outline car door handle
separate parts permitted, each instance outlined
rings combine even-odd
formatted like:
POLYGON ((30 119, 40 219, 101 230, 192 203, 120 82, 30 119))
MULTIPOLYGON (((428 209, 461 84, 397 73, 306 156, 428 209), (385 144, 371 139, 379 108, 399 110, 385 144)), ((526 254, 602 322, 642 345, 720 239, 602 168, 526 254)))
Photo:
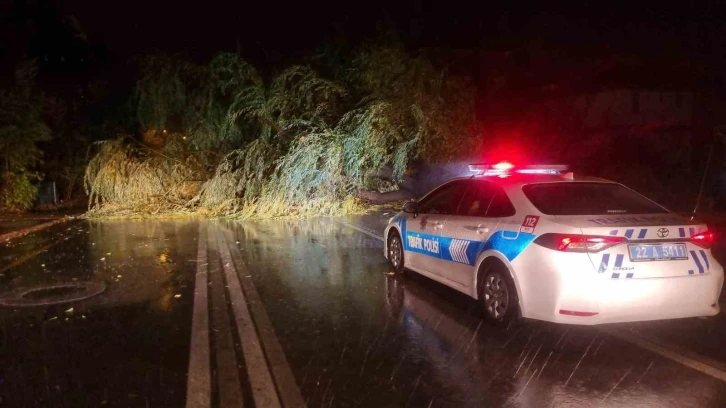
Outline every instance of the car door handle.
POLYGON ((475 231, 479 234, 485 234, 489 232, 490 231, 489 228, 480 224, 481 225, 473 226, 465 226, 464 228, 468 230, 475 231))

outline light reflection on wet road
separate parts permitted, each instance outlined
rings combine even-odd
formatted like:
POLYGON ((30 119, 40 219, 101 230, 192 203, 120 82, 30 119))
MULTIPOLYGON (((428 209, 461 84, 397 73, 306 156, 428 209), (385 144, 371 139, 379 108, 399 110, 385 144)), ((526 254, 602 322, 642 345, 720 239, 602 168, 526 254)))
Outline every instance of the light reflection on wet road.
POLYGON ((476 302, 413 273, 404 278, 391 277, 379 241, 324 219, 317 220, 232 224, 249 268, 310 406, 571 406, 575 407, 645 406, 649 407, 722 406, 726 400, 726 384, 607 335, 595 328, 562 326, 534 321, 510 328, 495 328, 482 324, 476 302))
MULTIPOLYGON (((327 219, 220 223, 234 238, 227 243, 238 248, 247 267, 240 278, 253 281, 303 396, 309 407, 488 407, 720 407, 726 404, 726 383, 615 338, 594 327, 560 326, 534 321, 498 329, 481 322, 477 302, 418 275, 390 276, 380 241, 327 219)), ((80 281, 103 282, 109 286, 103 295, 65 306, 16 309, 0 308, 0 406, 61 406, 184 407, 199 222, 189 221, 78 221, 49 228, 0 247, 0 269, 28 254, 34 255, 0 274, 0 291, 52 283, 80 281)))

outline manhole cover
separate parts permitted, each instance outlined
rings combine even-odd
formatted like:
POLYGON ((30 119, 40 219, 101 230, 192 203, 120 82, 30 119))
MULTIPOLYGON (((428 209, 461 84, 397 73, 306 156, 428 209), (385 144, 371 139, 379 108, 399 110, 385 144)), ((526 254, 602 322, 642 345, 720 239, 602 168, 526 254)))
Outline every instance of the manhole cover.
POLYGON ((36 300, 53 299, 61 297, 65 297, 86 292, 86 287, 82 286, 68 285, 70 286, 58 286, 54 287, 33 289, 22 294, 22 298, 27 299, 36 300))
POLYGON ((106 289, 106 285, 102 283, 90 282, 75 283, 52 285, 14 291, 0 296, 0 306, 20 307, 21 306, 46 306, 73 302, 90 298, 101 293, 106 289))

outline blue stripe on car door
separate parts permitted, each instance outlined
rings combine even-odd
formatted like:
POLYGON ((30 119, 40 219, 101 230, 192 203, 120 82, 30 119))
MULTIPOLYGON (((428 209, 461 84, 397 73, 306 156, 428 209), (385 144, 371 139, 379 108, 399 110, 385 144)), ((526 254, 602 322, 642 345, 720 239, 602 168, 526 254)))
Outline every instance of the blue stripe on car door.
POLYGON ((526 249, 535 238, 534 234, 523 233, 514 231, 505 231, 501 230, 495 232, 485 241, 468 240, 441 236, 439 237, 440 249, 439 253, 441 258, 445 260, 472 265, 475 264, 480 253, 487 250, 494 250, 500 252, 510 261, 514 259, 526 249), (463 246, 468 243, 461 260, 454 259, 450 250, 452 245, 457 245, 455 249, 458 259, 459 245, 463 246))

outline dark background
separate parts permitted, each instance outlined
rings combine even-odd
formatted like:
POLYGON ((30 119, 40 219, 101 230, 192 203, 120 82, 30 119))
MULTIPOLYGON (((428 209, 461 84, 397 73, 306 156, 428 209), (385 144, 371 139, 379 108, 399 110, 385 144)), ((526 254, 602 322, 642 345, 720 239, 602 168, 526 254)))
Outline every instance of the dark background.
MULTIPOLYGON (((681 136, 671 136, 675 156, 686 142, 691 152, 688 160, 668 163, 669 151, 649 155, 647 146, 654 142, 644 136, 642 144, 634 147, 622 140, 634 133, 599 129, 611 146, 595 160, 584 156, 573 165, 577 169, 630 182, 625 164, 620 170, 608 168, 614 162, 642 161, 661 179, 685 174, 678 182, 686 197, 677 206, 693 201, 709 151, 716 138, 713 128, 721 123, 725 81, 726 8, 721 1, 638 2, 569 1, 565 2, 426 2, 422 1, 308 2, 188 2, 136 1, 110 2, 86 1, 3 1, 0 7, 1 27, 0 55, 3 78, 11 74, 16 63, 26 57, 37 59, 40 70, 37 82, 44 93, 62 98, 78 109, 77 121, 86 121, 88 143, 110 137, 120 129, 134 128, 133 115, 127 103, 136 80, 138 60, 147 52, 177 52, 204 63, 221 51, 236 51, 269 78, 288 64, 320 54, 331 60, 383 32, 391 33, 412 50, 424 50, 451 71, 472 77, 479 93, 477 115, 488 126, 492 149, 499 156, 523 154, 536 157, 536 152, 520 153, 533 142, 527 138, 528 130, 539 123, 536 118, 522 119, 522 112, 532 102, 614 89, 639 89, 695 92, 699 96, 696 117, 685 142, 681 136)), ((723 145, 716 146, 713 167, 723 166, 723 145)), ((717 176, 709 176, 709 192, 721 189, 717 176)), ((555 158, 572 161, 579 156, 567 151, 555 158)), ((572 135, 562 140, 562 145, 573 144, 572 135)))
MULTIPOLYGON (((578 66, 594 59, 629 58, 652 62, 648 73, 613 73, 599 80, 642 85, 658 84, 663 86, 708 85, 723 91, 724 44, 726 31, 723 25, 726 9, 720 1, 646 2, 609 2, 587 1, 472 4, 468 2, 380 1, 323 3, 309 2, 171 2, 125 1, 121 2, 75 1, 4 1, 0 12, 3 28, 0 55, 6 64, 23 56, 38 58, 48 83, 96 78, 126 79, 124 67, 145 51, 156 50, 184 53, 200 61, 207 61, 218 51, 236 51, 263 70, 271 71, 284 64, 330 47, 353 47, 382 28, 395 30, 406 44, 412 47, 486 51, 486 64, 496 64, 497 55, 501 53, 509 68, 523 77, 515 83, 520 87, 572 77, 578 66), (668 76, 673 66, 688 66, 690 75, 668 76)), ((461 61, 459 69, 476 73, 481 61, 461 61)))

